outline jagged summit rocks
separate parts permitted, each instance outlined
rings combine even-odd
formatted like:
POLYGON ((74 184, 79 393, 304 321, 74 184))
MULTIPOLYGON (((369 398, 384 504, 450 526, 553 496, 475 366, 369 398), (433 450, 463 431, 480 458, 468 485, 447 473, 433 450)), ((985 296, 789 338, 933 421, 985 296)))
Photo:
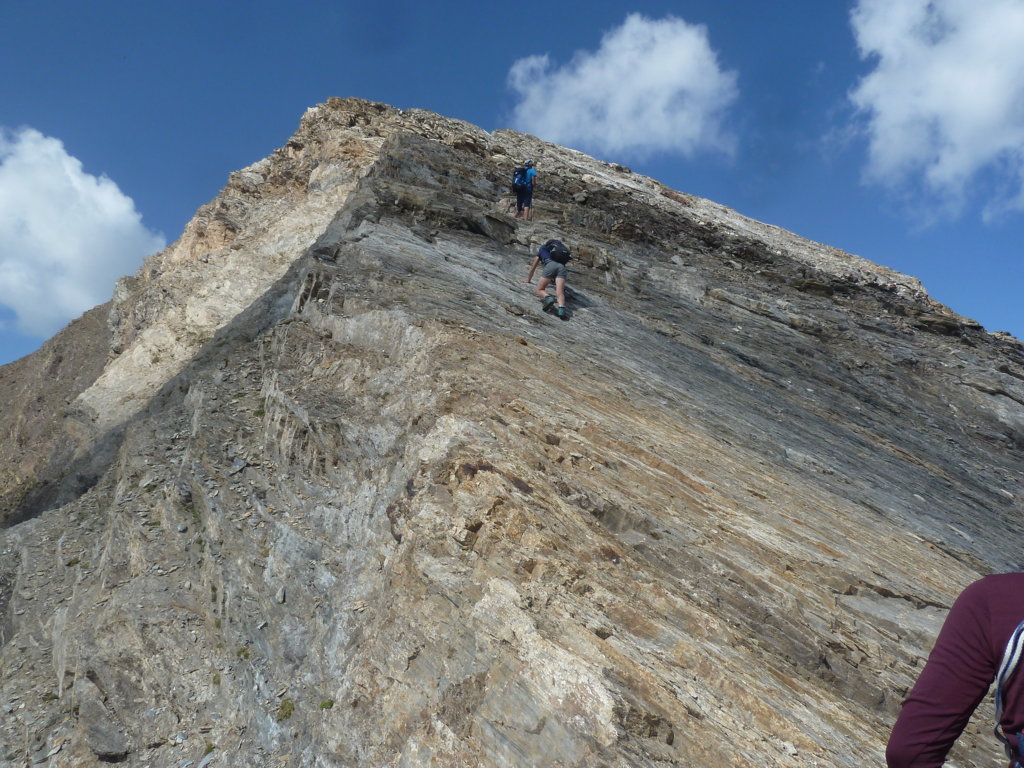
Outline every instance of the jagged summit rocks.
MULTIPOLYGON (((990 333, 932 301, 917 281, 674 190, 625 169, 526 136, 358 100, 332 100, 307 112, 294 138, 265 160, 237 173, 173 245, 120 284, 111 302, 71 325, 34 355, 1 369, 0 451, 0 760, 13 765, 492 766, 856 766, 879 761, 888 727, 950 600, 977 575, 1017 567, 1024 422, 1024 353, 1017 339, 990 333), (572 323, 552 323, 520 280, 537 245, 555 234, 571 244, 577 307, 572 323), (512 220, 507 181, 515 161, 535 156, 546 179, 530 223, 512 220)), ((995 752, 984 736, 970 735, 956 758, 962 767, 988 764, 995 752)))

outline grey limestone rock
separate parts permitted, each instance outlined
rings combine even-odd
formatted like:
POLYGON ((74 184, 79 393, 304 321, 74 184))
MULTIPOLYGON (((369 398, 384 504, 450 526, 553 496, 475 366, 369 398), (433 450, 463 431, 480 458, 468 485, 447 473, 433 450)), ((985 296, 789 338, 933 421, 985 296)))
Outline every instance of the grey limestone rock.
POLYGON ((79 699, 77 716, 79 726, 83 731, 85 743, 96 757, 105 762, 119 762, 127 757, 129 750, 129 741, 122 728, 111 715, 97 696, 84 693, 79 699))
MULTIPOLYGON (((981 574, 1020 567, 1024 428, 1024 346, 1007 334, 993 334, 933 301, 917 280, 662 185, 635 172, 510 131, 490 132, 433 114, 352 99, 333 99, 306 112, 294 137, 264 160, 233 175, 219 197, 199 210, 178 241, 120 283, 112 301, 71 324, 35 354, 1 369, 0 505, 0 759, 14 765, 43 755, 53 765, 196 766, 631 766, 855 766, 879 764, 892 720, 957 592, 981 574), (537 246, 554 235, 572 247, 568 323, 543 313, 523 278, 537 246), (515 160, 536 157, 542 180, 533 223, 511 218, 508 179, 515 160)), ((981 712, 953 756, 962 768, 988 765, 997 754, 981 712)))

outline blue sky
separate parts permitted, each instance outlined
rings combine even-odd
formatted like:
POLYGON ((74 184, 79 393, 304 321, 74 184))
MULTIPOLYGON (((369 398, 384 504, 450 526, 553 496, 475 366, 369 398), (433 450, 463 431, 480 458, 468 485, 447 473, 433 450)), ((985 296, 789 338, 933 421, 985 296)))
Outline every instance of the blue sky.
POLYGON ((549 1, 496 4, 473 2, 199 2, 0 0, 0 364, 29 352, 82 311, 111 297, 115 278, 134 271, 145 256, 176 238, 197 208, 217 194, 231 172, 266 156, 290 137, 305 109, 332 96, 357 96, 406 108, 426 108, 491 129, 512 127, 624 164, 679 189, 917 277, 933 297, 987 327, 1024 338, 1019 302, 1024 286, 1019 253, 1024 231, 1024 0, 692 0, 622 3, 549 1))

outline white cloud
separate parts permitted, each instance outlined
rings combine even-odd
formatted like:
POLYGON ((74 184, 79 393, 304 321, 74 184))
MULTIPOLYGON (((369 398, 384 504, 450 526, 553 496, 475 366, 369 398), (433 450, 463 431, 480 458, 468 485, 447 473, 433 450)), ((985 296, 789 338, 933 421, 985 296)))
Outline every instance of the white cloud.
POLYGON ((60 141, 28 128, 11 133, 0 130, 0 302, 16 314, 18 330, 30 335, 47 337, 84 311, 110 298, 115 280, 137 268, 145 256, 164 248, 165 239, 145 228, 132 200, 124 195, 113 181, 104 176, 98 178, 84 172, 80 161, 68 154, 60 141))
POLYGON ((638 14, 630 14, 621 26, 605 34, 596 53, 579 51, 567 65, 553 69, 548 55, 536 55, 514 62, 507 81, 520 98, 514 113, 515 126, 550 141, 610 154, 624 153, 673 152, 689 156, 702 149, 731 153, 735 141, 722 124, 727 108, 737 99, 736 74, 721 70, 704 28, 674 17, 652 20, 638 14))
POLYGON ((874 69, 860 81, 850 96, 854 104, 866 118, 869 142, 868 180, 889 186, 915 185, 957 207, 981 183, 993 185, 987 194, 988 212, 1011 208, 1024 209, 1024 11, 1023 0, 860 0, 850 15, 861 57, 874 61, 874 69), (995 186, 1011 187, 1011 193, 1000 195, 995 186))

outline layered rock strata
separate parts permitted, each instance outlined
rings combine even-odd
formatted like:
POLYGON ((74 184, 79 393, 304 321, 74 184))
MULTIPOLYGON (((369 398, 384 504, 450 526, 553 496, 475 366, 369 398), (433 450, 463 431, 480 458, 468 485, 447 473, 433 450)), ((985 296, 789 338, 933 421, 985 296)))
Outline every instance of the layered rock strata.
MULTIPOLYGON (((0 533, 0 757, 13 765, 249 766, 858 766, 879 762, 891 722, 956 592, 981 574, 1018 567, 1024 416, 1024 347, 932 302, 916 280, 667 188, 638 174, 529 137, 355 100, 333 100, 308 112, 288 146, 232 178, 220 198, 201 210, 180 241, 121 284, 112 304, 71 326, 40 353, 1 371, 0 388, 67 401, 62 413, 4 414, 3 457, 32 428, 37 457, 3 478, 9 526, 0 533), (521 280, 537 245, 553 235, 573 247, 569 323, 543 314, 521 280), (543 179, 532 224, 511 218, 507 186, 515 160, 535 156, 543 179), (58 346, 91 350, 82 375, 40 384, 58 346)), ((982 716, 957 747, 958 766, 987 766, 995 755, 982 716)))

